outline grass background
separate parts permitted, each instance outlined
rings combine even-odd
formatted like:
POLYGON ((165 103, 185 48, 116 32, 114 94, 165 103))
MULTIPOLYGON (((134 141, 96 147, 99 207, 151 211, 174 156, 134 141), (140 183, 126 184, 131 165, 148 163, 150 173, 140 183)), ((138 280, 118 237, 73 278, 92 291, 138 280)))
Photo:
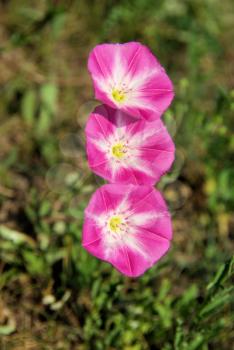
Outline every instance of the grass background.
POLYGON ((234 207, 234 158, 233 113, 234 109, 233 26, 232 0, 108 0, 70 0, 53 1, 1 0, 0 5, 0 257, 0 350, 38 349, 125 350, 211 350, 231 350, 234 344, 233 275, 234 220, 232 215, 234 207), (176 96, 172 105, 163 118, 176 143, 177 151, 175 164, 171 172, 161 180, 157 187, 162 190, 172 213, 174 232, 173 246, 168 255, 140 279, 130 279, 122 276, 109 265, 90 256, 80 247, 83 213, 92 192, 102 184, 102 180, 93 175, 88 168, 84 148, 84 127, 88 114, 97 103, 93 98, 92 84, 86 67, 88 53, 96 43, 137 40, 149 46, 167 70, 175 85, 176 96))

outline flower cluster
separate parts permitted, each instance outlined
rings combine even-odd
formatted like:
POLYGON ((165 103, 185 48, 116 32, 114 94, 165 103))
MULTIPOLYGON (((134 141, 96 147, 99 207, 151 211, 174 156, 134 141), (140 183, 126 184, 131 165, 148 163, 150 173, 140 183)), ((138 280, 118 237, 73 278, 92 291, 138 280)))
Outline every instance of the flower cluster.
POLYGON ((172 232, 170 215, 162 195, 153 187, 164 173, 168 171, 173 163, 175 150, 174 144, 160 117, 170 104, 174 96, 172 83, 163 68, 147 47, 136 42, 121 44, 102 44, 95 47, 90 54, 88 62, 88 68, 93 81, 96 99, 100 100, 103 104, 99 106, 90 114, 86 127, 87 153, 89 165, 93 172, 107 180, 110 184, 104 185, 94 193, 85 211, 85 215, 82 244, 85 249, 95 256, 110 263, 122 273, 128 276, 135 277, 142 274, 165 254, 169 248, 172 232))

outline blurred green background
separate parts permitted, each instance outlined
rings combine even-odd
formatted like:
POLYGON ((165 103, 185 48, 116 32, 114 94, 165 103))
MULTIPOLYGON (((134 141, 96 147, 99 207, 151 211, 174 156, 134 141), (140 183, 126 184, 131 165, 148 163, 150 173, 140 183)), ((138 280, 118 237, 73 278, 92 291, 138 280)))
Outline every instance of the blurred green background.
POLYGON ((234 207, 234 89, 234 28, 233 0, 69 0, 65 1, 31 0, 1 0, 0 5, 0 264, 0 349, 29 350, 40 349, 123 350, 232 350, 234 342, 234 310, 233 277, 234 219, 232 215, 234 207), (176 161, 171 172, 161 180, 157 187, 162 190, 172 213, 174 232, 173 246, 168 255, 139 279, 130 279, 122 276, 109 265, 89 255, 80 247, 83 212, 92 193, 103 182, 88 170, 84 148, 84 127, 88 114, 95 105, 91 81, 86 68, 88 54, 92 47, 101 42, 123 42, 137 40, 149 46, 167 70, 175 85, 176 97, 164 119, 175 141, 177 149, 176 161))

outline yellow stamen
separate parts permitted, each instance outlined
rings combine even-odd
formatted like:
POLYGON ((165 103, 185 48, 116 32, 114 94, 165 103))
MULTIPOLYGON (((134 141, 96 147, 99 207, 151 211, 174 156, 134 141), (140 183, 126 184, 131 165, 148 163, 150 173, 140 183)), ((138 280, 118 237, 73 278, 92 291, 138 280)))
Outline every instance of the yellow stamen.
POLYGON ((126 151, 124 144, 120 143, 117 143, 113 146, 112 147, 111 152, 112 150, 112 155, 119 159, 120 159, 125 155, 126 151))
POLYGON ((126 97, 125 93, 123 91, 116 89, 115 88, 112 92, 112 96, 115 101, 119 103, 123 103, 125 101, 126 97))
POLYGON ((116 233, 120 232, 120 226, 122 222, 122 221, 120 216, 114 216, 112 217, 111 217, 108 223, 109 229, 112 231, 116 233))

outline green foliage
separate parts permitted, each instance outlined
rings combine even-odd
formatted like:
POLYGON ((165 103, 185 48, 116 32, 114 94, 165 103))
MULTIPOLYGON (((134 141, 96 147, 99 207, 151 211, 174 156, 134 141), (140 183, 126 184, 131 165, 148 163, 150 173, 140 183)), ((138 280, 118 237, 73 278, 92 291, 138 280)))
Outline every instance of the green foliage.
POLYGON ((38 349, 65 349, 186 350, 231 349, 234 341, 232 333, 234 319, 233 314, 233 219, 231 215, 234 208, 233 184, 234 174, 233 161, 234 141, 232 130, 233 125, 234 93, 231 87, 233 72, 232 56, 233 28, 232 2, 213 0, 168 1, 123 0, 19 1, 2 1, 0 16, 2 20, 0 70, 1 95, 0 108, 0 299, 0 348, 7 349, 26 348, 35 343, 38 349), (150 46, 174 81, 176 97, 169 111, 165 113, 164 120, 176 143, 177 153, 172 171, 164 177, 158 186, 163 192, 171 209, 174 229, 173 247, 170 253, 139 279, 131 280, 122 276, 110 266, 89 255, 81 246, 83 213, 91 194, 101 183, 88 169, 85 157, 84 127, 89 109, 88 104, 93 105, 93 94, 86 66, 89 49, 100 42, 138 40, 150 46))

